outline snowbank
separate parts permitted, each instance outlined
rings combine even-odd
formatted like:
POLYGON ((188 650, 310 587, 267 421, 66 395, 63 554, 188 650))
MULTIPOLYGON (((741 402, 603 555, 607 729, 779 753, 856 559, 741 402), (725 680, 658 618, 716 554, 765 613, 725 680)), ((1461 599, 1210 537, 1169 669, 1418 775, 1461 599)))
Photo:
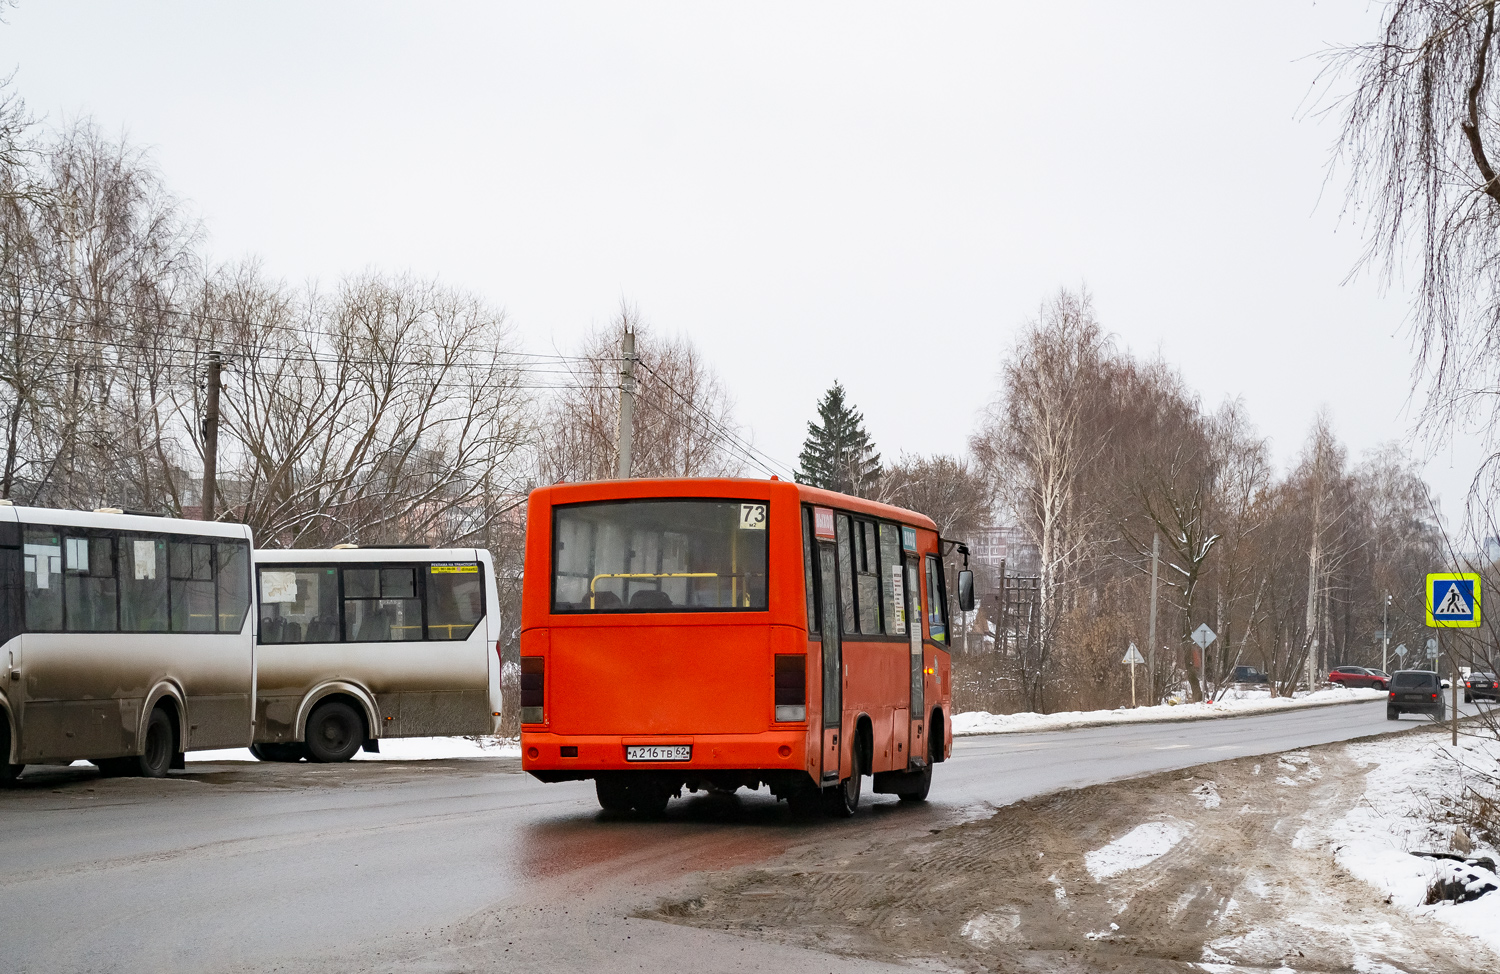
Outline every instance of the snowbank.
POLYGON ((1272 698, 1267 690, 1230 691, 1218 702, 1165 705, 1084 712, 993 714, 981 711, 957 714, 952 721, 954 735, 968 735, 1044 731, 1140 722, 1173 722, 1272 712, 1308 707, 1386 699, 1388 694, 1382 690, 1334 688, 1301 693, 1291 698, 1272 698))
MULTIPOLYGON (((380 740, 380 753, 371 754, 360 750, 354 760, 401 761, 459 759, 479 757, 520 757, 520 747, 517 739, 492 738, 434 737, 430 738, 397 738, 380 740)), ((217 761, 256 761, 247 748, 188 752, 185 759, 190 762, 217 761)))
MULTIPOLYGON (((1470 902, 1423 905, 1434 878, 1456 872, 1454 863, 1411 856, 1410 851, 1449 851, 1455 823, 1434 821, 1442 806, 1436 803, 1441 796, 1460 797, 1466 783, 1479 785, 1483 772, 1495 775, 1500 754, 1500 742, 1473 737, 1463 737, 1455 748, 1437 734, 1415 734, 1349 745, 1349 754, 1358 761, 1375 766, 1367 776, 1364 798, 1330 829, 1329 840, 1335 849, 1335 861, 1346 871, 1390 896, 1391 902, 1418 914, 1439 920, 1500 952, 1500 892, 1490 892, 1470 902)), ((1495 850, 1475 837, 1471 856, 1500 859, 1495 850)))

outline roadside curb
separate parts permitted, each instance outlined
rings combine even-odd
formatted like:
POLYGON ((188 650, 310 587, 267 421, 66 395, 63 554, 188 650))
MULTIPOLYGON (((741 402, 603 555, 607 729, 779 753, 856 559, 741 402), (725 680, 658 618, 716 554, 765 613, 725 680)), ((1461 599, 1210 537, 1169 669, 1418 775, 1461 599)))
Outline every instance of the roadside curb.
POLYGON ((974 732, 954 733, 953 737, 977 737, 1027 733, 1046 733, 1052 731, 1145 724, 1180 723, 1262 716, 1293 711, 1359 704, 1381 703, 1381 698, 1319 701, 1304 704, 1251 710, 1241 710, 1219 713, 1205 713, 1177 716, 1166 716, 1123 721, 1082 719, 1045 727, 1021 728, 974 732))

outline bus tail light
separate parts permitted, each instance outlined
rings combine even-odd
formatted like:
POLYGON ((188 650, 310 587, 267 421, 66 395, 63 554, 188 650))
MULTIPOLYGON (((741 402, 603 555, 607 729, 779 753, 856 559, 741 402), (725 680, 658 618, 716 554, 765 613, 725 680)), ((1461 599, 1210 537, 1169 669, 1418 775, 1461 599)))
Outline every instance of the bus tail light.
POLYGON ((545 657, 526 656, 521 658, 521 702, 520 719, 522 724, 535 724, 542 723, 544 719, 545 677, 545 657))
POLYGON ((802 721, 806 719, 806 655, 775 655, 775 720, 779 722, 802 721))

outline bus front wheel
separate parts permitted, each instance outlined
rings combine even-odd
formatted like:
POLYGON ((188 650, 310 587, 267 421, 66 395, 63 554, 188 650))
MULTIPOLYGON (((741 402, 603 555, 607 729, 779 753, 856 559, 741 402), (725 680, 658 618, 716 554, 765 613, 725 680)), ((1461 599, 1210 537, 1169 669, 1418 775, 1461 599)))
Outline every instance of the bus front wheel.
POLYGON ((336 700, 320 704, 308 719, 305 734, 306 753, 312 761, 320 763, 336 763, 349 761, 362 745, 365 738, 362 720, 352 707, 345 703, 336 700))
POLYGON ((125 759, 131 770, 142 777, 155 778, 166 777, 171 765, 174 752, 175 737, 171 719, 164 709, 158 708, 152 712, 147 724, 143 750, 139 756, 125 759))
POLYGON ((18 778, 25 766, 24 764, 9 764, 10 740, 9 726, 4 711, 0 711, 0 787, 5 787, 11 784, 18 778))

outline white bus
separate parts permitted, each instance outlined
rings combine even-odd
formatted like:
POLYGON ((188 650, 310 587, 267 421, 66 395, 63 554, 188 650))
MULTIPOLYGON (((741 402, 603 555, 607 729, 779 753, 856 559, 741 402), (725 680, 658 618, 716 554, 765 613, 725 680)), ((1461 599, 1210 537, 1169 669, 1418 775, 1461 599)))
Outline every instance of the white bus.
POLYGON ((258 550, 254 553, 258 592, 257 717, 253 754, 264 761, 348 761, 362 747, 377 752, 382 738, 475 735, 495 735, 499 730, 501 694, 499 647, 501 627, 492 561, 485 549, 370 548, 258 550))
POLYGON ((190 750, 246 746, 252 739, 254 684, 253 620, 249 612, 252 535, 248 526, 102 511, 94 513, 0 505, 0 736, 0 749, 6 756, 0 777, 10 782, 27 763, 65 764, 80 758, 94 762, 105 774, 163 776, 190 750))

